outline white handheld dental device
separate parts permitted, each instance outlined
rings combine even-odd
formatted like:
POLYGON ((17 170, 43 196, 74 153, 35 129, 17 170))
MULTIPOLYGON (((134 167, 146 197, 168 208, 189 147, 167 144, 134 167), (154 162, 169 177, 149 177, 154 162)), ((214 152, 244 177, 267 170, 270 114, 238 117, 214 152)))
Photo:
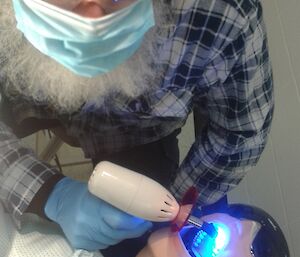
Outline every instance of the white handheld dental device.
MULTIPOLYGON (((88 182, 88 188, 90 193, 109 203, 115 207, 129 214, 151 221, 159 222, 174 221, 182 210, 176 200, 171 193, 157 182, 141 174, 112 163, 106 161, 102 161, 96 166, 88 182)), ((215 237, 216 231, 210 225, 198 218, 190 216, 187 221, 189 224, 202 228, 205 224, 210 235, 215 237)), ((188 217, 189 213, 185 216, 188 217)))

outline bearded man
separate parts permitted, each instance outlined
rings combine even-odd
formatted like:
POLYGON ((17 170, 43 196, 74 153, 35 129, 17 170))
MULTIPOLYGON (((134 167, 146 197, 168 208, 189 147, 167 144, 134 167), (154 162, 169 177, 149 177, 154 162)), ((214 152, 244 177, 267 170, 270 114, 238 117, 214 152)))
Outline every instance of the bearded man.
MULTIPOLYGON (((240 182, 250 168, 256 164, 266 144, 273 113, 273 82, 260 1, 242 0, 63 0, 2 0, 0 15, 0 83, 1 87, 0 156, 0 199, 18 226, 23 213, 30 212, 45 217, 59 224, 72 246, 89 250, 103 249, 116 244, 125 239, 141 236, 151 227, 151 223, 126 214, 89 194, 86 185, 59 174, 53 167, 37 159, 33 152, 23 147, 18 139, 42 129, 50 129, 67 143, 82 148, 87 158, 91 158, 95 164, 102 160, 108 160, 149 176, 168 188, 178 200, 190 186, 196 186, 199 192, 198 205, 205 206, 215 203, 240 182), (202 115, 201 129, 188 154, 180 165, 176 136, 195 107, 202 115)), ((107 251, 103 255, 120 257, 107 251)))

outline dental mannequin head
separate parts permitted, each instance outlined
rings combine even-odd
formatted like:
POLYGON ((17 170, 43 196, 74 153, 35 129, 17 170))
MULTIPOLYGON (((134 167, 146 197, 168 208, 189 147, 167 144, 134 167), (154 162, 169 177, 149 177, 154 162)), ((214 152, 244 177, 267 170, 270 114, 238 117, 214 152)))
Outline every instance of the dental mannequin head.
POLYGON ((215 214, 202 217, 207 222, 211 222, 217 226, 219 234, 216 239, 212 239, 200 230, 196 229, 197 233, 194 232, 195 228, 191 226, 186 226, 178 233, 173 233, 170 229, 166 228, 157 231, 152 234, 148 240, 148 244, 136 257, 214 257, 212 256, 221 257, 252 257, 251 252, 251 245, 260 227, 258 223, 248 220, 240 220, 226 214, 220 213, 215 214), (192 234, 192 240, 190 239, 192 234))
POLYGON ((274 218, 264 210, 257 207, 243 204, 230 204, 226 207, 223 207, 219 213, 206 214, 200 218, 209 223, 213 224, 218 232, 216 238, 211 238, 205 231, 189 225, 184 226, 179 232, 173 232, 170 228, 166 228, 155 231, 150 237, 147 245, 136 257, 215 257, 275 257, 290 257, 288 245, 283 232, 274 218))
MULTIPOLYGON (((96 77, 90 78, 81 77, 73 73, 57 62, 41 53, 26 40, 23 35, 16 27, 16 22, 11 0, 3 0, 0 12, 0 50, 1 75, 10 82, 6 90, 9 95, 21 94, 26 98, 41 103, 47 102, 59 112, 68 113, 78 110, 86 101, 90 105, 103 106, 106 101, 111 95, 116 93, 130 97, 135 97, 158 86, 163 74, 163 69, 158 65, 153 65, 157 59, 157 49, 156 45, 157 33, 157 26, 163 27, 168 26, 170 22, 168 19, 170 10, 169 6, 166 7, 163 0, 154 1, 154 9, 156 26, 147 32, 140 47, 134 55, 111 71, 96 77)), ((117 4, 127 5, 134 0, 121 0, 117 4)), ((86 3, 82 0, 81 4, 86 3)))

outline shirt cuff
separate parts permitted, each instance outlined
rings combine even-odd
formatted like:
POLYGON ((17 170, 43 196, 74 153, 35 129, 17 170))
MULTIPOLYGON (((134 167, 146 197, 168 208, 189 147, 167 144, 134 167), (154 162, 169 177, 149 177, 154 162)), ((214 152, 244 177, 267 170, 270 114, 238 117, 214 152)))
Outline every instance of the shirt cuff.
POLYGON ((32 213, 36 214, 41 217, 47 219, 47 218, 44 212, 44 207, 47 201, 49 196, 57 182, 64 178, 65 176, 61 174, 55 174, 46 181, 44 183, 33 198, 25 212, 28 213, 32 213))

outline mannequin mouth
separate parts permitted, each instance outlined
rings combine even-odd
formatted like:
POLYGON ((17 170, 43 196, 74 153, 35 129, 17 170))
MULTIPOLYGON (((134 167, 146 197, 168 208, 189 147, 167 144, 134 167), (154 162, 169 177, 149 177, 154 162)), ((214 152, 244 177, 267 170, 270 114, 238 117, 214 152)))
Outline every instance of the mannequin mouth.
POLYGON ((229 243, 230 237, 229 229, 225 224, 219 223, 213 223, 217 231, 217 234, 215 238, 212 237, 203 230, 192 226, 186 226, 181 230, 180 234, 184 244, 188 252, 190 253, 191 257, 204 257, 202 256, 212 257, 217 255, 221 253, 229 243))

